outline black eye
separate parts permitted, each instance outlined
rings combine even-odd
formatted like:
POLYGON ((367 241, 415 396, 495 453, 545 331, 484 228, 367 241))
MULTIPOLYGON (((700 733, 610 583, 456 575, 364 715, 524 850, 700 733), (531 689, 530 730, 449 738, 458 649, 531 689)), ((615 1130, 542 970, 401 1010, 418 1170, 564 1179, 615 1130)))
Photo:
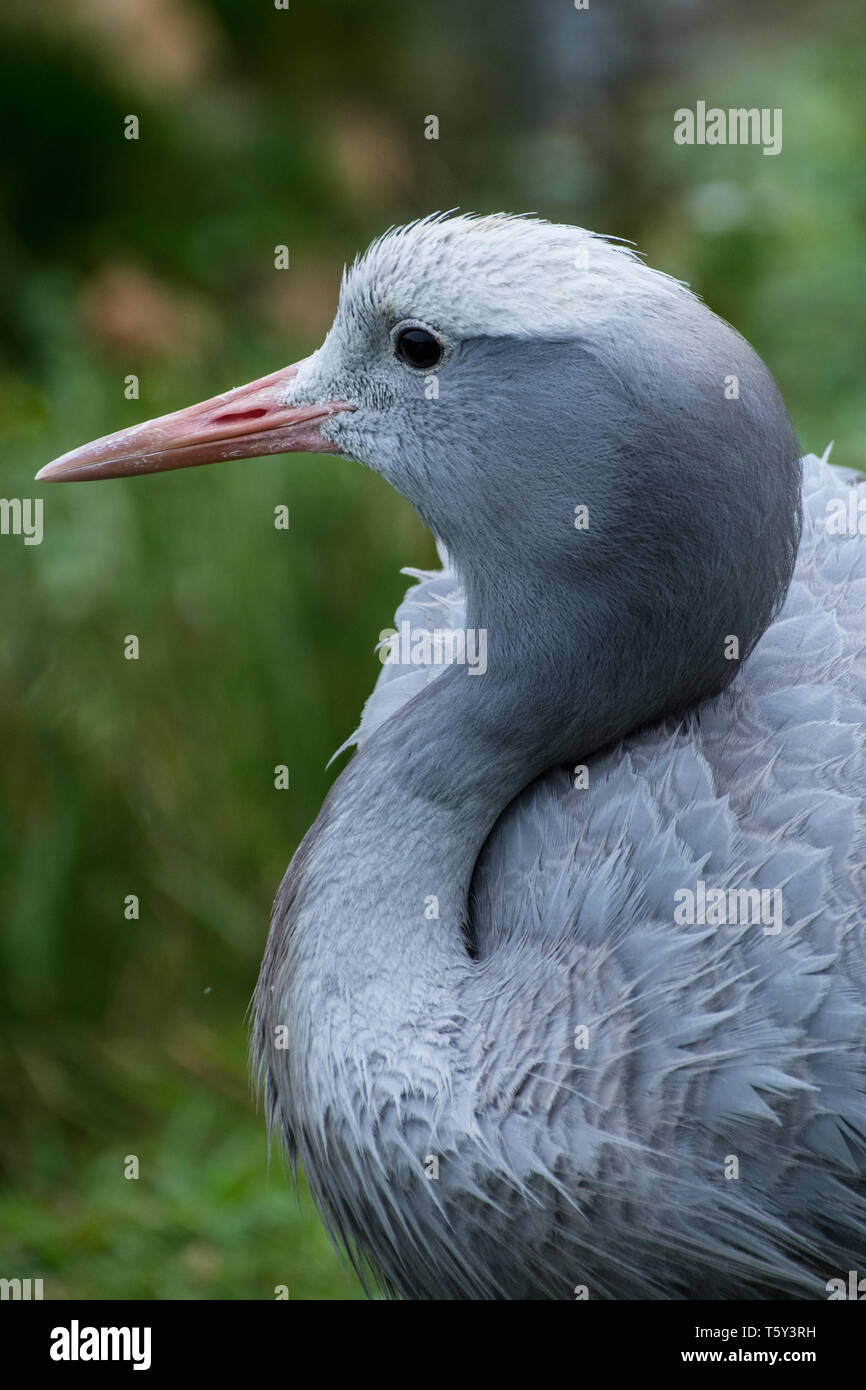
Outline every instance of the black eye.
POLYGON ((395 353, 402 360, 413 367, 428 370, 437 366, 441 359, 443 350, 440 342, 430 331, 419 327, 408 327, 399 332, 395 341, 395 353))

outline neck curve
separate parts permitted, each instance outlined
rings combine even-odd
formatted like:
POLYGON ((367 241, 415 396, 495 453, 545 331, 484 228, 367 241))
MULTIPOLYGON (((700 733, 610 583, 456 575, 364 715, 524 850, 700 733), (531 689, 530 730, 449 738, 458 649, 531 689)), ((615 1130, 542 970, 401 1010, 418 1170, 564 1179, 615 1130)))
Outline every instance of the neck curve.
POLYGON ((467 627, 487 630, 487 670, 476 676, 467 665, 448 666, 417 696, 381 726, 338 778, 288 877, 274 917, 294 936, 309 930, 319 964, 348 983, 354 971, 365 971, 365 950, 377 960, 385 949, 416 978, 427 954, 441 966, 443 950, 454 959, 466 959, 465 927, 470 883, 475 863, 501 811, 536 777, 558 763, 589 754, 633 727, 647 707, 646 691, 622 690, 621 663, 611 655, 629 636, 598 601, 586 596, 580 619, 572 606, 568 635, 558 642, 542 600, 503 621, 498 600, 467 604, 467 627), (424 916, 432 900, 439 917, 424 916))
POLYGON ((288 870, 275 904, 272 927, 256 997, 256 1049, 260 1063, 277 1079, 274 1086, 289 1134, 318 1123, 317 1107, 334 1105, 350 1064, 357 1085, 366 1086, 374 1078, 373 1053, 382 1063, 382 1038, 394 1040, 394 1069, 410 1066, 414 1041, 433 1017, 471 1029, 459 1000, 474 965, 466 938, 468 896, 475 862, 499 814, 528 783, 552 766, 588 754, 632 728, 646 709, 643 691, 621 698, 618 661, 610 656, 626 638, 611 621, 609 639, 598 640, 609 618, 589 596, 575 609, 567 640, 551 641, 548 613, 512 614, 512 628, 502 619, 486 623, 478 605, 468 604, 467 626, 488 628, 488 663, 485 675, 474 676, 466 666, 450 666, 374 734, 339 777, 288 870), (289 1046, 275 1046, 276 1029, 282 1027, 289 1046))
MULTIPOLYGON (((494 1283, 467 1284, 476 1262, 441 1216, 440 1201, 465 1201, 483 1168, 493 1185, 513 1184, 515 1155, 505 1162, 501 1147, 513 1092, 532 1062, 525 1035, 502 1052, 502 1042, 521 1019, 521 984, 498 954, 473 960, 465 933, 471 878, 479 854, 499 814, 530 781, 553 765, 587 756, 659 710, 647 682, 623 684, 622 671, 641 671, 646 663, 647 624, 630 604, 609 609, 597 594, 581 593, 569 609, 553 595, 532 610, 484 620, 486 604, 467 603, 467 626, 488 628, 487 672, 474 677, 467 666, 450 666, 374 733, 337 780, 280 886, 256 997, 255 1054, 266 1083, 269 1123, 281 1130, 338 1242, 372 1253, 378 1268, 402 1291, 426 1289, 426 1265, 451 1272, 455 1296, 489 1296, 494 1283), (444 1156, 440 1185, 426 1181, 425 1165, 431 1155, 444 1156)), ((568 1056, 570 1015, 608 1011, 620 987, 605 962, 589 955, 580 971, 579 993, 557 1017, 555 1047, 568 1056)), ((573 1101, 596 1119, 591 1095, 573 1101)), ((460 1238, 471 1241, 471 1222, 460 1238)))

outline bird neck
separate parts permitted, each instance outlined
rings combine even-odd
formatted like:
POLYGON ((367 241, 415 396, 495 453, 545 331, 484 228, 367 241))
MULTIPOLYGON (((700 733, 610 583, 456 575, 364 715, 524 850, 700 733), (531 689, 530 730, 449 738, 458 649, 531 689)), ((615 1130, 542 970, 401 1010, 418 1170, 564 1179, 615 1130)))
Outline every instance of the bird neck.
MULTIPOLYGON (((341 1228, 362 1238, 353 1200, 374 1182, 384 1209, 394 1202, 393 1173, 412 1184, 430 1143, 430 1118, 435 1114, 437 1153, 460 1147, 460 1129, 473 1126, 472 1076, 488 1045, 491 1009, 510 982, 472 958, 467 938, 469 889, 478 854, 500 813, 533 778, 555 764, 590 752, 637 723, 634 704, 622 695, 621 664, 630 658, 623 630, 601 639, 608 617, 588 596, 568 614, 553 602, 514 616, 511 636, 502 620, 489 624, 486 673, 474 677, 467 666, 450 666, 375 732, 339 777, 281 884, 256 995, 254 1057, 265 1081, 270 1126, 283 1130, 290 1153, 302 1162, 315 1197, 341 1228), (370 1119, 393 1114, 399 1113, 396 1148, 389 1148, 370 1119), (401 1135, 411 1115, 422 1120, 413 1130, 412 1160, 401 1135), (383 1144, 390 1158, 383 1170, 380 1150, 383 1144)), ((481 609, 469 603, 466 617, 477 628, 481 609)), ((645 693, 629 689, 646 710, 645 693)))
MULTIPOLYGON (((337 980, 349 990, 375 970, 387 971, 394 986, 388 997, 397 1004, 406 997, 394 977, 401 972, 407 986, 427 973, 432 981, 448 961, 467 964, 466 928, 469 888, 476 860, 499 814, 528 783, 551 766, 591 752, 635 725, 647 706, 639 690, 622 700, 620 666, 598 634, 608 619, 589 598, 568 614, 567 640, 554 640, 547 611, 514 616, 512 632, 500 617, 488 629, 487 670, 477 675, 466 665, 450 666, 375 732, 338 779, 290 869, 275 910, 274 932, 288 937, 294 966, 312 993, 337 980)), ((470 602, 468 616, 482 611, 470 602)), ((473 627, 487 626, 475 616, 473 627)))
MULTIPOLYGON (((369 957, 416 978, 425 961, 433 971, 448 958, 465 958, 464 926, 470 881, 478 855, 499 813, 535 773, 528 753, 496 720, 497 701, 485 676, 473 676, 466 666, 452 666, 440 674, 421 694, 390 718, 361 749, 334 786, 311 833, 312 844, 303 871, 303 904, 313 904, 329 957, 336 956, 343 979, 369 968, 369 957), (346 938, 339 947, 333 938, 336 930, 346 938)), ((306 918, 306 908, 299 905, 298 921, 306 918)))

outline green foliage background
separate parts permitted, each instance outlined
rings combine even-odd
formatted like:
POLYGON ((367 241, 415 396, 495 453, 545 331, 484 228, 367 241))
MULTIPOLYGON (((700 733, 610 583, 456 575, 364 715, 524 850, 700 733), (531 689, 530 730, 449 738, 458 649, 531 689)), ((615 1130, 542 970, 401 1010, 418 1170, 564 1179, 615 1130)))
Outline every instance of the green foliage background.
POLYGON ((866 424, 863 384, 866 98, 858 0, 805 4, 613 3, 578 12, 566 1, 292 0, 290 11, 239 0, 22 3, 0 19, 0 378, 3 496, 45 498, 45 543, 0 536, 0 798, 2 1066, 0 1070, 0 1275, 43 1276, 49 1297, 268 1298, 284 1283, 293 1298, 360 1298, 358 1282, 342 1269, 303 1191, 296 1202, 276 1157, 268 1171, 264 1124, 249 1095, 245 1019, 277 882, 333 777, 324 764, 351 729, 378 669, 372 646, 405 587, 399 566, 436 563, 431 540, 407 505, 372 474, 342 461, 300 455, 84 487, 36 487, 39 465, 80 442, 260 375, 313 350, 330 322, 342 264, 386 226, 440 208, 529 210, 635 240, 655 266, 687 280, 754 343, 777 375, 806 448, 820 451, 835 437, 834 461, 862 467, 866 424), (679 148, 672 141, 674 109, 707 103, 783 108, 784 150, 776 159, 751 148, 679 148), (291 767, 291 791, 273 789, 275 764, 291 767), (123 660, 125 634, 140 636, 141 660, 123 660), (291 531, 273 529, 274 506, 290 506, 291 531), (276 244, 290 246, 291 270, 273 269, 276 244), (127 894, 141 896, 140 921, 123 919, 127 894), (124 116, 140 116, 140 140, 123 139, 124 116), (123 398, 126 374, 140 376, 141 400, 123 398), (140 1156, 140 1181, 122 1177, 127 1154, 140 1156), (427 114, 439 115, 440 140, 423 139, 427 114))

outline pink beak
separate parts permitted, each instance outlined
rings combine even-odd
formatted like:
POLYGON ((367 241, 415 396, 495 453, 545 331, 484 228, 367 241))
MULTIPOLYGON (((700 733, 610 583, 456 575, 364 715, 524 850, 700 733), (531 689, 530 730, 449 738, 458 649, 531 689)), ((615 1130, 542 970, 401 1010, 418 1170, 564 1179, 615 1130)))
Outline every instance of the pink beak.
POLYGON ((336 447, 320 434, 319 424, 338 412, 357 408, 342 400, 291 407, 284 403, 301 362, 198 404, 111 434, 71 451, 43 467, 35 477, 40 481, 77 481, 119 477, 195 466, 230 459, 248 458, 291 451, 336 453, 336 447))

